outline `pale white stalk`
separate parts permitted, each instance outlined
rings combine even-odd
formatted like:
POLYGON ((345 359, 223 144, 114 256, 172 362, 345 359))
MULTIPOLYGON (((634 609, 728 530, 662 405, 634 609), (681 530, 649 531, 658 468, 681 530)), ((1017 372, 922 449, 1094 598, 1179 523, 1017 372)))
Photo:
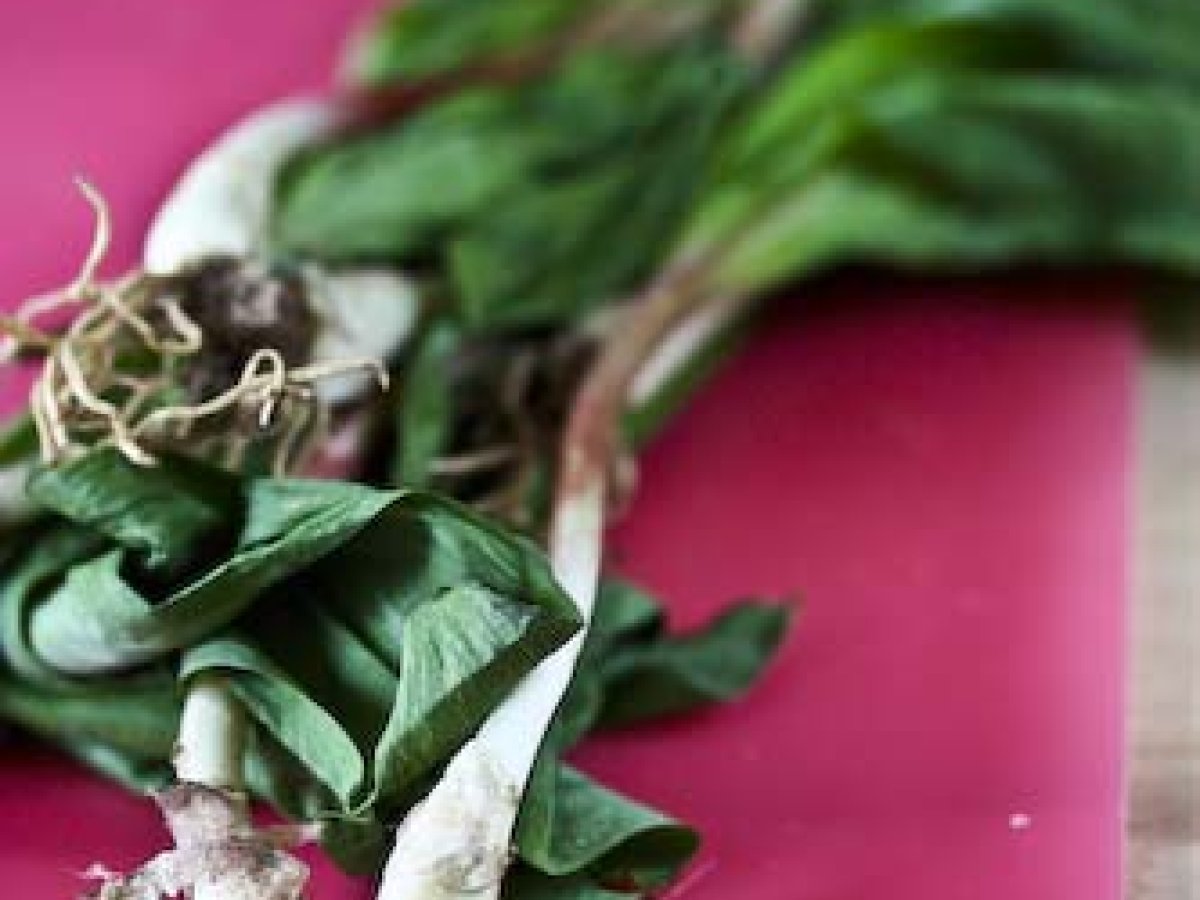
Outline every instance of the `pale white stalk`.
POLYGON ((224 679, 218 675, 202 674, 191 680, 183 708, 173 761, 177 779, 182 782, 190 782, 230 791, 240 791, 243 786, 244 717, 240 706, 230 694, 224 679))
POLYGON ((192 163, 172 191, 150 226, 143 254, 143 267, 152 274, 171 275, 215 257, 254 258, 262 254, 271 216, 274 184, 281 167, 293 153, 329 135, 336 120, 330 103, 315 99, 286 100, 258 111, 220 137, 192 163))
MULTIPOLYGON (((229 792, 232 803, 245 802, 238 796, 243 788, 244 714, 221 677, 212 673, 196 676, 189 685, 183 708, 173 761, 177 780, 181 783, 199 784, 229 792)), ((219 884, 210 882, 195 885, 192 890, 192 900, 230 900, 231 894, 219 884)))
MULTIPOLYGON (((629 408, 636 409, 649 403, 678 376, 682 374, 693 359, 704 347, 733 326, 746 310, 748 298, 731 294, 710 302, 678 323, 667 335, 644 362, 630 384, 628 402, 629 408)), ((584 336, 601 343, 615 338, 618 329, 624 328, 629 311, 628 304, 613 303, 602 307, 586 317, 579 328, 584 336)))
MULTIPOLYGON (((542 661, 482 726, 476 739, 492 758, 523 787, 530 773, 541 741, 561 698, 562 689, 572 676, 584 639, 583 630, 562 647, 542 661)), ((602 471, 594 471, 559 508, 553 521, 549 545, 552 569, 558 583, 575 602, 584 621, 590 623, 600 572, 607 479, 602 471)))
POLYGON ((193 900, 300 900, 308 875, 307 867, 284 850, 278 835, 254 829, 243 784, 244 719, 222 675, 207 672, 193 679, 184 706, 175 755, 176 783, 155 795, 175 846, 158 854, 127 876, 94 865, 86 875, 103 882, 97 896, 103 900, 154 900, 181 895, 193 900))
MULTIPOLYGON (((391 270, 367 268, 330 272, 314 265, 305 267, 304 276, 310 299, 327 325, 320 332, 312 349, 312 358, 317 363, 360 358, 385 359, 404 343, 415 327, 419 308, 419 296, 413 281, 391 270)), ((318 396, 329 405, 344 403, 374 387, 375 381, 370 371, 360 370, 320 380, 315 386, 318 396)))
POLYGON ((683 372, 696 353, 736 321, 745 308, 745 302, 739 297, 731 296, 707 305, 678 324, 640 368, 630 387, 629 405, 636 408, 647 404, 675 378, 683 372))
MULTIPOLYGON (((168 276, 196 267, 215 257, 255 259, 263 253, 271 215, 273 188, 281 166, 293 153, 330 133, 335 118, 328 103, 314 100, 292 100, 262 110, 230 130, 191 164, 151 223, 144 249, 143 267, 152 274, 168 276)), ((184 703, 173 761, 179 785, 200 785, 227 793, 229 804, 245 803, 237 797, 242 788, 245 725, 240 708, 219 676, 202 675, 190 681, 184 703)), ((233 900, 237 895, 226 880, 206 879, 190 885, 192 900, 233 900)), ((181 814, 163 808, 179 849, 161 857, 175 879, 185 882, 175 871, 188 848, 179 840, 180 822, 181 814)), ((233 828, 239 817, 232 816, 233 828)))
POLYGON ((637 373, 698 305, 697 269, 687 263, 671 268, 627 309, 578 391, 564 431, 558 488, 550 525, 549 552, 555 578, 576 603, 584 625, 579 634, 535 668, 483 724, 476 736, 461 749, 425 800, 411 811, 399 833, 384 874, 378 900, 494 900, 499 897, 503 874, 511 854, 512 831, 523 793, 552 717, 569 684, 592 616, 600 573, 609 474, 620 453, 618 419, 628 403, 637 373))

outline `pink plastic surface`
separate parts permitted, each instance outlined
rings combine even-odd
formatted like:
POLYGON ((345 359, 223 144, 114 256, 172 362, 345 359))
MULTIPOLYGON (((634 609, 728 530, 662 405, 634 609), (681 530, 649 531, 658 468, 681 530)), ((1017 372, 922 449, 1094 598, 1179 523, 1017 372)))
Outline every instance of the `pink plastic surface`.
MULTIPOLYGON (((1131 435, 1132 330, 1110 290, 1076 281, 888 285, 880 280, 821 287, 805 312, 780 315, 646 454, 637 504, 613 535, 619 567, 666 595, 680 625, 695 624, 732 597, 755 592, 804 595, 804 613, 768 681, 740 706, 591 743, 578 760, 611 783, 696 822, 707 835, 702 857, 672 896, 694 900, 1117 900, 1119 879, 1122 636, 1131 435)), ((104 189, 118 218, 113 271, 133 262, 148 215, 186 159, 236 116, 271 98, 324 84, 340 37, 363 6, 359 2, 44 0, 0 5, 0 105, 6 117, 0 173, 0 294, 3 304, 70 279, 86 245, 91 222, 68 177, 82 171, 104 189)), ((130 865, 162 845, 154 812, 54 755, 0 745, 0 896, 39 900, 74 896, 88 862, 130 865)), ((366 897, 370 892, 318 863, 315 900, 366 897)))

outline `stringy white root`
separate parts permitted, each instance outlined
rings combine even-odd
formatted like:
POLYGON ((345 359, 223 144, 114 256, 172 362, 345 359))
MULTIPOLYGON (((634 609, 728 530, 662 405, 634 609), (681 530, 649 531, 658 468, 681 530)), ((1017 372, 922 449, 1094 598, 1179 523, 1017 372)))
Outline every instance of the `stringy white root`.
POLYGON ((118 874, 96 865, 85 876, 103 882, 89 896, 95 900, 158 900, 184 895, 200 900, 301 900, 309 869, 286 851, 278 833, 253 828, 246 802, 242 795, 193 783, 182 782, 155 796, 175 844, 129 875, 118 874))
POLYGON ((79 186, 97 214, 94 241, 78 276, 65 291, 30 300, 14 316, 1 320, 0 359, 25 349, 45 354, 41 374, 31 393, 30 408, 38 432, 43 462, 55 463, 72 457, 91 446, 112 445, 137 466, 156 463, 153 447, 177 445, 177 450, 215 444, 215 455, 235 466, 249 441, 270 438, 274 444, 274 470, 283 475, 301 463, 323 432, 325 406, 314 390, 322 380, 355 375, 387 386, 387 372, 377 359, 322 360, 290 370, 278 350, 263 348, 251 355, 234 386, 195 405, 172 403, 172 365, 202 353, 205 337, 158 278, 138 274, 108 285, 97 280, 96 272, 112 237, 108 208, 95 190, 82 181, 79 186), (37 320, 54 309, 82 305, 82 310, 60 336, 40 327, 37 320), (140 350, 158 360, 157 370, 145 375, 122 370, 121 354, 140 350), (208 420, 226 420, 232 417, 255 424, 250 434, 236 434, 227 427, 205 436, 201 426, 208 420))

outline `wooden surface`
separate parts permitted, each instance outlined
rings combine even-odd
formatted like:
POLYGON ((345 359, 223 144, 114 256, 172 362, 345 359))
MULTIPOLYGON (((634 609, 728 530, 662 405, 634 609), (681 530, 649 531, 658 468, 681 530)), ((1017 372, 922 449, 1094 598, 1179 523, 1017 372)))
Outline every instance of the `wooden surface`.
POLYGON ((1138 493, 1139 545, 1135 599, 1132 609, 1132 675, 1127 722, 1129 774, 1127 900, 1185 900, 1200 896, 1200 354, 1151 353, 1142 370, 1138 493))

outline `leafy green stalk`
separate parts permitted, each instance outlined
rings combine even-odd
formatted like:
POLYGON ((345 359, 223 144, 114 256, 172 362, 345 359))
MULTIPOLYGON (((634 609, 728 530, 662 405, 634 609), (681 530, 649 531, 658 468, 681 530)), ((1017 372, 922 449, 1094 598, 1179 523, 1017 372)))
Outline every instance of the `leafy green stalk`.
POLYGON ((1197 193, 1200 137, 1200 101, 1194 67, 1165 68, 1173 38, 1160 29, 1162 57, 1134 38, 1124 42, 1102 22, 1120 3, 1101 3, 1096 17, 1056 13, 1048 3, 980 3, 978 12, 938 12, 939 3, 917 4, 923 15, 880 15, 844 31, 832 30, 809 58, 792 63, 726 135, 703 194, 682 234, 681 245, 694 255, 720 254, 714 289, 760 293, 835 263, 868 260, 924 269, 973 270, 1021 260, 1061 263, 1113 259, 1187 273, 1200 267, 1200 197, 1197 193))

